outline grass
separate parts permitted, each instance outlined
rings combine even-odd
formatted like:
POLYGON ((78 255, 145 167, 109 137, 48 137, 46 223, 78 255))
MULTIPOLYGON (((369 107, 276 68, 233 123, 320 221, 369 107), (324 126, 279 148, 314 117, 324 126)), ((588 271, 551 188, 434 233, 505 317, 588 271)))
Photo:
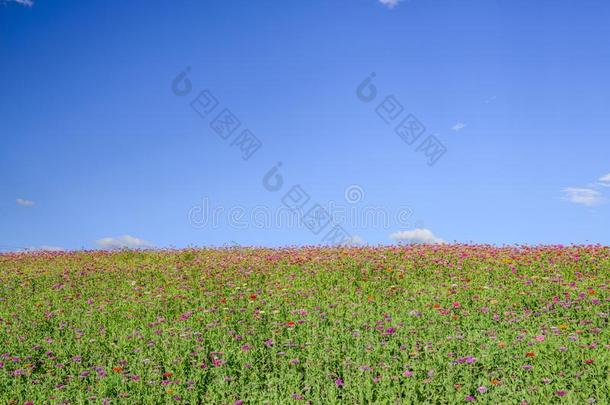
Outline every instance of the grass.
POLYGON ((0 404, 95 403, 153 404, 174 402, 231 404, 438 403, 610 403, 610 332, 608 328, 610 267, 610 248, 598 246, 491 247, 476 244, 396 247, 256 249, 223 249, 15 254, 0 255, 0 404))

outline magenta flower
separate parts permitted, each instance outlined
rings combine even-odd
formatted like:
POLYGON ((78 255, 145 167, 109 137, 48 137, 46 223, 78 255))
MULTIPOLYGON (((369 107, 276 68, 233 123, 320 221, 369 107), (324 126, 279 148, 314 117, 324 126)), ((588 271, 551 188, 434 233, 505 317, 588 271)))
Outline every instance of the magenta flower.
POLYGON ((189 319, 193 314, 193 312, 191 311, 189 311, 184 313, 180 316, 180 320, 182 321, 185 321, 189 319))
POLYGON ((344 386, 344 383, 342 379, 341 378, 337 378, 335 381, 335 385, 340 388, 344 386))
POLYGON ((566 395, 567 393, 567 391, 563 390, 557 390, 555 393, 557 396, 562 397, 566 395))

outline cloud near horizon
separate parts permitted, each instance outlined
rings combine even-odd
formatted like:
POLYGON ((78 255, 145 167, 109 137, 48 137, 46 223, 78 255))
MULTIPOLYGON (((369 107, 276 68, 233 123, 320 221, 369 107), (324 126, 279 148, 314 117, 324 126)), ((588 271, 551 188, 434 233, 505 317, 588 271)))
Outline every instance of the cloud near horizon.
POLYGON ((431 230, 424 228, 418 228, 413 230, 405 231, 401 231, 393 233, 390 236, 391 239, 398 242, 404 242, 418 244, 441 244, 445 242, 443 240, 435 236, 431 230))
POLYGON ((33 251, 39 251, 58 252, 65 251, 65 249, 61 247, 56 246, 42 245, 43 246, 27 248, 29 249, 26 250, 33 251))
POLYGON ((155 247, 152 243, 129 235, 124 235, 120 237, 108 237, 97 240, 96 244, 102 248, 111 250, 128 248, 126 249, 142 249, 155 247))

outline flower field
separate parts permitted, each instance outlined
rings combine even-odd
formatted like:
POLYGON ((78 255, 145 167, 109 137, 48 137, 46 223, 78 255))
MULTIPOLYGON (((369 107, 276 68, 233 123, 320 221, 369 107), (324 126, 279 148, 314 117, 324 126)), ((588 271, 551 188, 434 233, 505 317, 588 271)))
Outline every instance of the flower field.
POLYGON ((249 248, 143 251, 0 254, 0 404, 98 403, 103 404, 207 403, 211 404, 456 403, 470 402, 512 404, 568 403, 610 403, 610 248, 599 246, 494 247, 481 245, 420 246, 259 249, 249 248))

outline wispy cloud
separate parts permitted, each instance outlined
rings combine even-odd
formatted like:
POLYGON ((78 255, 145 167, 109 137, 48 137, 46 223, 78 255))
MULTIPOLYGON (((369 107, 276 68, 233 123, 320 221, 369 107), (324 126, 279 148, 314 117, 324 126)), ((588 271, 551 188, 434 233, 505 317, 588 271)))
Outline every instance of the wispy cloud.
POLYGON ((610 173, 599 178, 599 182, 601 182, 603 186, 610 186, 610 173))
POLYGON ((593 206, 601 204, 604 200, 601 193, 595 189, 589 188, 568 187, 563 189, 564 197, 565 200, 573 203, 588 206, 593 206))
POLYGON ((606 188, 610 188, 610 172, 600 177, 596 182, 587 184, 589 185, 578 187, 568 187, 561 190, 564 195, 563 199, 570 202, 587 206, 594 206, 606 203, 608 200, 602 193, 606 188))
POLYGON ((452 130, 457 132, 461 130, 466 127, 466 124, 462 123, 463 122, 459 122, 456 124, 451 128, 452 130))
POLYGON ((96 243, 99 246, 104 249, 112 249, 135 248, 150 248, 154 246, 151 242, 146 241, 129 235, 124 235, 120 237, 108 237, 97 240, 96 243))
POLYGON ((393 233, 390 236, 391 239, 398 242, 416 243, 423 244, 440 244, 445 242, 443 240, 435 236, 431 230, 424 228, 417 228, 417 229, 406 231, 401 231, 393 233))
POLYGON ((0 2, 4 3, 8 3, 12 2, 20 4, 27 7, 32 7, 34 3, 33 0, 3 0, 0 2))
POLYGON ((363 238, 357 235, 353 235, 348 242, 349 245, 358 246, 365 245, 366 243, 363 238))
POLYGON ((35 247, 31 247, 26 250, 31 251, 42 251, 57 252, 64 251, 65 249, 61 247, 45 245, 41 245, 43 246, 35 247))
POLYGON ((391 9, 398 5, 399 2, 403 0, 378 0, 379 2, 380 3, 390 9, 391 9))
POLYGON ((17 204, 26 207, 31 207, 35 205, 35 202, 33 201, 21 198, 17 198, 16 201, 17 204))

